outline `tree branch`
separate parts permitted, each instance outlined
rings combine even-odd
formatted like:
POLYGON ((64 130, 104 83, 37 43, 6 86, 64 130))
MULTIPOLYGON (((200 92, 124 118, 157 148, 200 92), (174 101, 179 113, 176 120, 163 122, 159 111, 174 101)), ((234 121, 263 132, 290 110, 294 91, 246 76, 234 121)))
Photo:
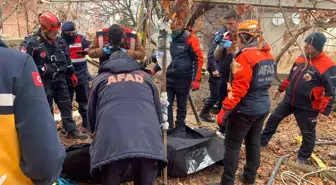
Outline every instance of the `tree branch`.
MULTIPOLYGON (((304 67, 307 67, 307 61, 308 63, 307 58, 305 54, 305 53, 299 44, 296 39, 298 37, 294 37, 292 33, 291 31, 290 33, 290 30, 287 19, 285 17, 284 19, 285 23, 288 31, 291 36, 294 40, 300 49, 302 53, 303 54, 306 61, 306 66, 304 67)), ((279 0, 279 7, 281 12, 283 16, 284 18, 285 16, 281 3, 281 1, 279 0)))
POLYGON ((21 0, 19 0, 19 1, 15 6, 11 12, 6 16, 0 20, 0 29, 4 28, 3 27, 3 23, 15 13, 13 12, 16 12, 21 2, 21 0))
MULTIPOLYGON (((299 31, 298 29, 298 33, 297 33, 293 36, 292 37, 292 39, 287 43, 285 47, 282 48, 280 52, 277 56, 275 60, 276 64, 276 66, 279 62, 281 58, 292 45, 296 42, 296 38, 300 37, 299 36, 307 31, 313 27, 313 26, 308 25, 304 27, 302 27, 299 31)), ((279 83, 281 83, 281 79, 279 77, 277 73, 276 74, 276 78, 279 83)), ((290 32, 291 36, 293 34, 290 32)))

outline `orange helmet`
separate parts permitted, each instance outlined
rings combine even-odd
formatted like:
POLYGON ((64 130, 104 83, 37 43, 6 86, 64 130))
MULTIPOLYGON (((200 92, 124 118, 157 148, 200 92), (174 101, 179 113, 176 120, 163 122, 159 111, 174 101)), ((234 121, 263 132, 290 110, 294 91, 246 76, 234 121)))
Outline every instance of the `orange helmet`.
POLYGON ((39 20, 40 25, 46 28, 47 30, 52 31, 60 30, 61 26, 61 23, 57 17, 52 13, 48 12, 45 12, 41 14, 39 20))
POLYGON ((240 33, 244 33, 254 36, 252 37, 257 37, 261 35, 261 32, 260 27, 258 21, 252 20, 246 20, 239 24, 237 30, 238 30, 238 34, 240 33))

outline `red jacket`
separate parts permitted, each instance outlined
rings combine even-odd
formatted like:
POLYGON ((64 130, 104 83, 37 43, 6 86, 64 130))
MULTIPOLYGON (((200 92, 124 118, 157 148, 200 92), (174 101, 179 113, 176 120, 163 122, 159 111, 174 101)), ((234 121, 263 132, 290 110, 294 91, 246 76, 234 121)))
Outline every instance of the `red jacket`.
POLYGON ((335 101, 336 89, 336 65, 326 54, 322 52, 321 54, 311 59, 311 60, 307 67, 305 67, 305 58, 301 56, 297 59, 292 68, 288 77, 282 83, 279 88, 279 91, 282 92, 286 90, 285 100, 291 103, 292 106, 296 107, 310 111, 319 111, 325 115, 329 115, 331 111, 333 102, 335 101))
POLYGON ((222 104, 223 109, 228 110, 232 110, 234 109, 243 113, 247 115, 259 115, 266 114, 270 109, 270 101, 268 89, 271 87, 271 84, 274 79, 275 69, 274 62, 274 58, 270 52, 270 46, 266 44, 259 51, 257 47, 258 43, 255 42, 251 44, 240 53, 231 64, 231 71, 233 75, 233 80, 231 84, 231 88, 227 88, 229 92, 222 104))
MULTIPOLYGON (((130 29, 121 26, 121 27, 124 31, 126 35, 128 41, 125 46, 125 49, 130 49, 135 50, 135 44, 140 41, 138 40, 136 32, 130 29)), ((96 41, 98 46, 102 48, 103 47, 107 44, 108 44, 108 35, 107 35, 109 28, 102 28, 104 29, 100 30, 96 33, 97 37, 96 41)))

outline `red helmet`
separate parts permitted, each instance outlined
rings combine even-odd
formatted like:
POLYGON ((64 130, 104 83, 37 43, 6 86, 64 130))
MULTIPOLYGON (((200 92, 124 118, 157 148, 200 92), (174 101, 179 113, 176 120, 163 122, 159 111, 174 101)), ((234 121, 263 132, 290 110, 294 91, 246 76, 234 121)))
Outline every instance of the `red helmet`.
POLYGON ((61 23, 56 16, 52 13, 48 12, 44 12, 40 17, 39 20, 40 18, 40 25, 46 28, 47 30, 51 31, 60 30, 61 24, 61 23))

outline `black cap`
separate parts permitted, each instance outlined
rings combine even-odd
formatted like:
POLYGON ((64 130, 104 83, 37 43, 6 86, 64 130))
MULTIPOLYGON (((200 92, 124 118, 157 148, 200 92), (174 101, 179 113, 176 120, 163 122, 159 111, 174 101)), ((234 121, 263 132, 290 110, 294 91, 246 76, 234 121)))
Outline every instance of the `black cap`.
POLYGON ((305 43, 307 43, 312 44, 314 48, 318 51, 322 51, 325 43, 326 43, 327 38, 326 37, 323 33, 319 32, 315 32, 311 34, 305 39, 305 43))

